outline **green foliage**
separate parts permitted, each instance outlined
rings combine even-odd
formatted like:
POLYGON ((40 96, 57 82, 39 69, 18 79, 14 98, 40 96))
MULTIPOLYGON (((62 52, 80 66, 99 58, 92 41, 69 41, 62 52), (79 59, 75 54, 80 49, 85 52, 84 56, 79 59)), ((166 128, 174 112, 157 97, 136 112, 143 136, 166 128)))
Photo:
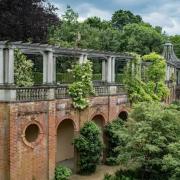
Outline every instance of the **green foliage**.
POLYGON ((134 15, 131 11, 119 10, 115 12, 112 17, 112 22, 113 26, 121 30, 122 30, 125 25, 135 23, 140 23, 142 22, 142 18, 138 15, 134 15))
POLYGON ((162 169, 167 172, 169 172, 170 175, 171 173, 170 179, 180 179, 180 141, 175 142, 177 143, 172 143, 168 145, 167 150, 168 148, 168 154, 163 157, 163 161, 162 162, 163 166, 162 169))
POLYGON ((72 75, 73 74, 74 81, 73 83, 69 85, 69 93, 72 98, 74 107, 81 110, 82 110, 89 106, 88 105, 89 102, 87 98, 88 97, 94 92, 93 88, 92 79, 92 63, 89 61, 87 61, 82 64, 78 64, 74 65, 72 70, 71 71, 72 75))
POLYGON ((64 15, 61 17, 63 17, 62 22, 59 23, 59 25, 50 27, 49 30, 49 43, 51 44, 55 44, 64 47, 74 47, 76 46, 76 42, 78 37, 78 23, 77 18, 78 20, 78 14, 74 12, 72 8, 69 6, 68 6, 66 11, 64 15))
POLYGON ((105 133, 107 138, 107 145, 108 143, 107 149, 107 153, 106 164, 111 165, 115 165, 119 164, 118 160, 118 156, 119 154, 117 150, 116 152, 116 148, 119 146, 123 146, 126 141, 124 128, 124 121, 120 119, 116 119, 111 123, 108 124, 105 129, 105 133))
POLYGON ((91 25, 90 26, 90 27, 102 29, 106 29, 112 27, 111 24, 111 22, 110 21, 102 20, 100 20, 102 19, 96 16, 92 17, 90 17, 85 20, 84 23, 91 25))
POLYGON ((154 51, 160 53, 161 53, 163 47, 162 46, 163 42, 165 41, 165 37, 155 29, 151 26, 146 24, 141 23, 143 24, 129 24, 125 26, 124 25, 123 31, 122 38, 121 36, 122 46, 122 50, 124 51, 135 52, 142 55, 147 54, 148 54, 154 51))
POLYGON ((33 80, 35 85, 37 85, 42 84, 43 80, 43 73, 39 72, 33 72, 33 80))
POLYGON ((163 100, 168 96, 169 92, 169 91, 166 85, 165 84, 166 65, 165 59, 161 56, 155 53, 151 53, 151 54, 143 56, 143 60, 145 63, 148 62, 150 63, 146 69, 144 69, 145 79, 144 77, 144 82, 146 82, 148 89, 152 91, 157 98, 159 100, 163 100))
MULTIPOLYGON (((178 155, 179 151, 180 130, 179 111, 168 109, 162 105, 155 103, 140 103, 142 104, 136 105, 131 115, 131 120, 125 124, 127 130, 124 136, 127 140, 124 146, 120 145, 116 149, 119 154, 118 158, 122 165, 126 166, 128 170, 130 165, 136 164, 136 168, 133 170, 137 173, 138 179, 167 179, 174 176, 179 177, 179 164, 180 160, 178 155)), ((124 129, 121 133, 124 134, 124 129)))
POLYGON ((97 164, 98 164, 101 156, 103 146, 102 143, 100 136, 100 130, 96 124, 94 122, 90 121, 90 122, 85 123, 84 127, 80 130, 80 136, 74 140, 74 144, 78 152, 79 152, 80 160, 79 164, 80 168, 80 173, 83 174, 90 174, 94 172, 95 172, 97 164))
POLYGON ((78 22, 78 14, 69 7, 67 7, 67 10, 63 16, 62 20, 58 26, 54 26, 50 27, 49 32, 49 42, 52 44, 58 45, 62 47, 75 47, 92 49, 109 51, 122 52, 136 52, 142 55, 152 52, 152 51, 161 52, 162 48, 162 45, 166 38, 164 34, 162 34, 160 27, 153 28, 151 25, 143 23, 141 16, 135 15, 129 11, 120 10, 114 13, 111 21, 106 21, 102 20, 98 17, 91 17, 87 19, 83 22, 78 22))
POLYGON ((80 24, 77 20, 78 15, 69 7, 68 7, 66 12, 64 16, 63 17, 62 22, 58 25, 60 26, 54 26, 50 28, 49 33, 49 43, 59 45, 65 47, 74 47, 85 48, 101 50, 108 50, 117 51, 119 48, 120 43, 119 39, 121 33, 117 30, 116 30, 111 26, 110 22, 105 21, 101 21, 101 19, 96 17, 92 18, 88 18, 87 20, 80 24))
POLYGON ((178 58, 180 58, 180 35, 174 35, 176 36, 171 36, 170 39, 171 42, 173 43, 175 52, 178 58))
POLYGON ((32 73, 33 64, 31 60, 27 59, 27 58, 20 50, 16 49, 15 52, 15 84, 18 86, 22 86, 20 87, 27 86, 25 87, 32 86, 34 84, 33 79, 33 71, 32 73))
MULTIPOLYGON (((71 72, 66 72, 68 73, 58 73, 56 74, 56 78, 58 83, 72 83, 74 81, 73 74, 72 76, 71 72)), ((39 72, 34 72, 33 74, 34 80, 34 84, 42 84, 43 80, 43 73, 39 72)), ((100 80, 102 79, 101 74, 93 74, 93 80, 100 80)), ((120 80, 122 80, 121 76, 119 76, 120 80)))
POLYGON ((134 103, 146 101, 152 101, 152 97, 150 96, 148 92, 146 92, 146 85, 141 79, 141 62, 142 62, 141 58, 138 54, 130 53, 132 54, 129 54, 133 56, 133 60, 129 63, 127 65, 124 72, 123 83, 125 84, 127 91, 129 95, 129 99, 132 104, 132 102, 134 103))
POLYGON ((125 170, 120 170, 115 173, 115 176, 108 174, 105 175, 104 180, 140 180, 136 177, 138 177, 138 172, 133 171, 135 170, 127 169, 123 169, 125 170))
POLYGON ((72 171, 68 168, 63 166, 59 166, 55 168, 55 180, 68 180, 72 173, 72 171))
POLYGON ((165 84, 165 77, 166 65, 165 61, 163 57, 155 53, 152 53, 148 55, 146 55, 141 58, 139 55, 130 53, 135 58, 131 62, 127 64, 124 75, 124 83, 126 86, 129 96, 130 102, 137 103, 137 102, 150 101, 162 101, 168 96, 169 92, 168 88, 165 84), (141 63, 143 63, 142 70, 141 67, 141 63), (141 75, 141 71, 142 73, 142 78, 141 75))

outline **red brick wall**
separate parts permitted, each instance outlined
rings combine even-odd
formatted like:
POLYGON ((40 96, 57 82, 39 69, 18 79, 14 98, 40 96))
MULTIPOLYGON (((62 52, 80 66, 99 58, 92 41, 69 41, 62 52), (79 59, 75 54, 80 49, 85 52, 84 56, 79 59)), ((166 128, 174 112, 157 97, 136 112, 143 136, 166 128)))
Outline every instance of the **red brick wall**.
POLYGON ((0 138, 0 158, 1 163, 0 168, 0 180, 52 180, 54 175, 54 171, 56 159, 56 134, 58 125, 65 119, 73 119, 75 132, 77 135, 79 130, 87 120, 92 120, 95 115, 102 115, 104 118, 106 123, 118 117, 121 110, 126 110, 126 106, 123 102, 126 97, 120 96, 105 96, 103 97, 94 97, 90 99, 90 106, 86 110, 82 111, 75 110, 72 106, 72 103, 70 99, 64 99, 52 101, 22 103, 0 104, 0 127, 1 131, 0 138), (24 133, 26 128, 30 123, 34 123, 38 125, 40 129, 40 134, 36 143, 34 144, 30 144, 25 140, 24 133), (2 133, 5 128, 6 133, 4 134, 2 133))
POLYGON ((9 180, 9 168, 10 170, 9 161, 9 127, 10 129, 9 122, 9 105, 7 104, 1 103, 0 106, 0 180, 9 180))

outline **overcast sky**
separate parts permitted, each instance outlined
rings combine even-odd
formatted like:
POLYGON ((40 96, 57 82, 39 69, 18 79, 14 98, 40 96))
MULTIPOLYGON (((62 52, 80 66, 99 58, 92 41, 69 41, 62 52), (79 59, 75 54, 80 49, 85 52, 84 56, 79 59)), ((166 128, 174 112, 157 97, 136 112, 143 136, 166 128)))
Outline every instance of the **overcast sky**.
POLYGON ((114 12, 117 10, 121 9, 128 10, 132 11, 133 13, 141 15, 144 21, 148 22, 155 26, 159 25, 160 26, 169 34, 171 35, 176 34, 180 34, 180 0, 49 0, 59 8, 58 12, 60 16, 65 10, 67 5, 70 5, 75 11, 79 13, 80 19, 81 20, 91 16, 98 16, 102 18, 102 19, 106 19, 109 20, 114 12))

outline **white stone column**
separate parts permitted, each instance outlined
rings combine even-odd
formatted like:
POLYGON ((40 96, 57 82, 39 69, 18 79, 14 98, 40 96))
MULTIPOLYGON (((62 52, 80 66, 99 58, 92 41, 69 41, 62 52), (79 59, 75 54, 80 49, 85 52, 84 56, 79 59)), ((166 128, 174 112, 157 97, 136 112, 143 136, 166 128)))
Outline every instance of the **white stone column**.
POLYGON ((53 60, 53 82, 56 83, 56 57, 54 55, 53 60))
POLYGON ((79 64, 82 64, 84 61, 84 54, 81 54, 79 58, 79 64))
POLYGON ((54 63, 53 52, 52 51, 48 51, 48 72, 47 83, 49 84, 53 84, 53 80, 54 78, 53 79, 54 75, 54 63))
POLYGON ((81 64, 87 62, 88 58, 88 54, 81 54, 79 58, 79 64, 81 64))
POLYGON ((102 81, 106 81, 106 60, 102 60, 102 81))
POLYGON ((88 58, 88 55, 86 54, 85 53, 83 62, 87 62, 88 58))
POLYGON ((5 71, 4 75, 5 81, 4 80, 5 84, 9 85, 13 85, 14 83, 14 49, 5 49, 4 52, 4 73, 5 71))
MULTIPOLYGON (((10 48, 2 49, 4 48, 0 49, 0 85, 4 85, 9 86, 14 85, 14 49, 10 48)), ((16 90, 14 89, 0 89, 0 100, 5 101, 15 101, 16 99, 16 90)))
POLYGON ((47 55, 44 51, 43 53, 43 84, 46 84, 47 82, 47 68, 48 64, 47 66, 48 63, 46 62, 48 62, 47 58, 49 57, 47 55))
POLYGON ((4 54, 3 49, 0 49, 0 85, 3 85, 4 83, 4 54))
POLYGON ((107 70, 106 75, 106 79, 108 83, 111 83, 111 78, 112 80, 111 76, 112 75, 111 72, 112 67, 111 69, 112 61, 112 57, 110 57, 112 56, 108 57, 107 61, 106 70, 107 70))
POLYGON ((54 74, 54 63, 53 52, 51 51, 45 51, 47 52, 43 52, 43 84, 53 84, 54 74))
POLYGON ((112 60, 111 65, 111 82, 115 82, 115 57, 112 57, 112 58, 111 62, 112 60))

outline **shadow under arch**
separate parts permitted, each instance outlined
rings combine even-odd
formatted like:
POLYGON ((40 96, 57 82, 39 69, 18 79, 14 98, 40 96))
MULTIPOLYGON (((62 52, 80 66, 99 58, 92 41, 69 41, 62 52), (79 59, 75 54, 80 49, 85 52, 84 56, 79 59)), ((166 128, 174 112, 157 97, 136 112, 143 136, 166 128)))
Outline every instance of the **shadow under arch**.
MULTIPOLYGON (((92 119, 93 122, 99 127, 101 132, 100 137, 100 138, 102 142, 106 147, 107 143, 106 138, 104 131, 105 123, 105 119, 102 115, 98 114, 99 115, 95 115, 92 119)), ((101 162, 104 163, 106 158, 106 153, 104 149, 101 156, 101 162)))
POLYGON ((119 113, 118 118, 122 119, 123 121, 127 121, 128 117, 128 112, 124 110, 119 113))
POLYGON ((60 122, 57 128, 57 132, 56 149, 56 164, 58 165, 62 165, 67 167, 73 170, 74 168, 74 147, 73 143, 74 135, 75 126, 73 120, 71 119, 64 119, 64 120, 60 122))

